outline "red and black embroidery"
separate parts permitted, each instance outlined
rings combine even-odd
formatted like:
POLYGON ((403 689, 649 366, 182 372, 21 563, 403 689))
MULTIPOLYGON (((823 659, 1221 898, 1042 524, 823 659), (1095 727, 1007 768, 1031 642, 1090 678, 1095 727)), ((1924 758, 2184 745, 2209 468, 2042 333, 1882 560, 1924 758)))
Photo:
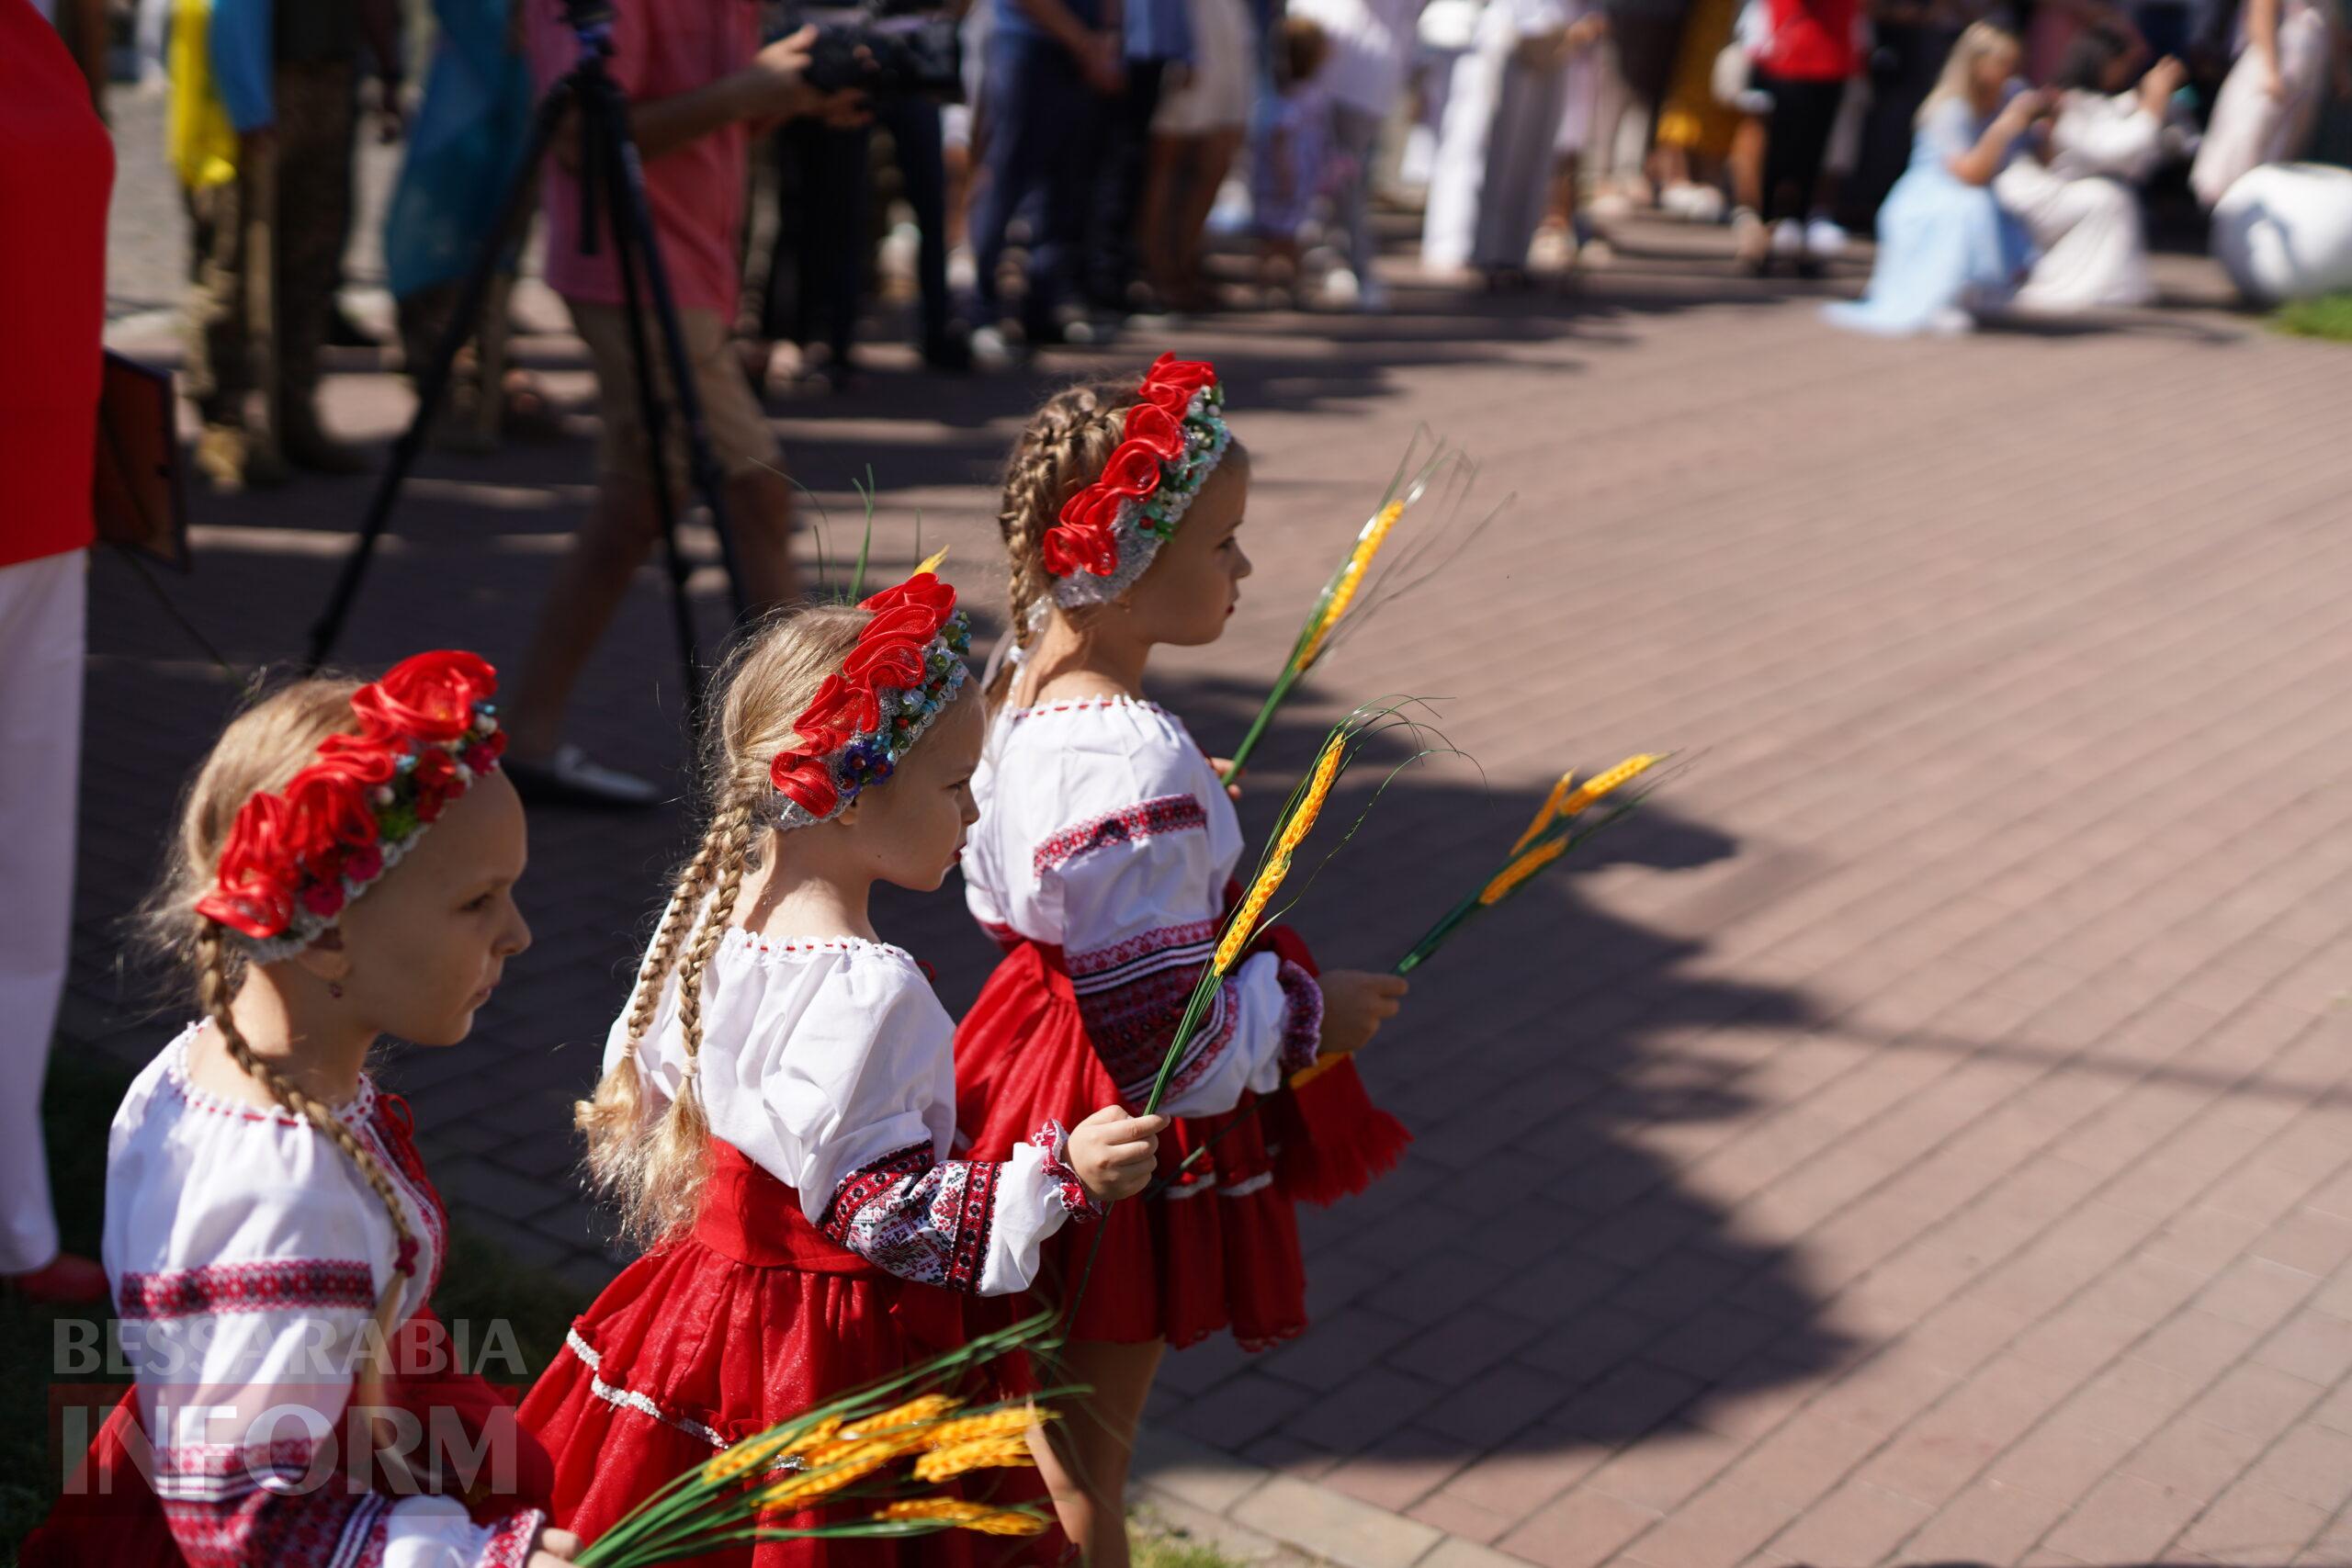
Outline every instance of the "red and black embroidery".
POLYGON ((987 1258, 1001 1165, 989 1161, 937 1161, 930 1145, 920 1145, 888 1155, 842 1179, 819 1226, 838 1243, 900 1278, 978 1294, 987 1258))
POLYGON ((345 1308, 371 1311, 377 1296, 369 1264, 357 1260, 285 1259, 213 1265, 196 1269, 124 1274, 118 1293, 119 1314, 125 1320, 174 1318, 208 1314, 345 1308))
POLYGON ((1097 849, 1172 832, 1207 829, 1207 814, 1196 796, 1190 794, 1176 794, 1143 801, 1060 830, 1038 845, 1033 854, 1034 872, 1040 877, 1097 849))

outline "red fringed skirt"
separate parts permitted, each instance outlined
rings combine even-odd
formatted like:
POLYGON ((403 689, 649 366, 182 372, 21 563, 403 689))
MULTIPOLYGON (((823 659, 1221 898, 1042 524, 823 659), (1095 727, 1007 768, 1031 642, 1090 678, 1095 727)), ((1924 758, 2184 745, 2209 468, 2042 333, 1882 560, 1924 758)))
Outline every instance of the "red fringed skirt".
MULTIPOLYGON (((140 1430, 134 1391, 127 1392, 94 1437, 80 1476, 22 1545, 19 1559, 25 1568, 184 1568, 186 1561, 151 1486, 148 1441, 140 1430)), ((464 1498, 476 1523, 486 1525, 525 1507, 549 1508, 552 1475, 547 1454, 518 1424, 512 1393, 447 1365, 447 1335, 429 1307, 412 1316, 390 1343, 392 1370, 384 1382, 385 1403, 415 1416, 421 1429, 439 1433, 454 1415, 467 1450, 513 1458, 512 1485, 492 1487, 486 1478, 448 1477, 453 1485, 468 1484, 464 1498)))
MULTIPOLYGON (((1035 1295, 1060 1303, 1084 1285, 1070 1337, 1128 1344, 1161 1339, 1179 1348, 1228 1329, 1246 1350, 1263 1350, 1306 1327, 1304 1271, 1294 1209, 1300 1199, 1325 1204, 1359 1190, 1395 1165, 1410 1137, 1399 1122, 1373 1104, 1352 1063, 1343 1062, 1296 1090, 1277 1090, 1261 1111, 1250 1095, 1231 1113, 1179 1120, 1161 1138, 1159 1158, 1163 1178, 1204 1145, 1210 1150, 1190 1172, 1155 1198, 1117 1203, 1101 1226, 1067 1226, 1046 1243, 1035 1295)), ((956 1042, 959 1122, 974 1159, 1000 1159, 1047 1118, 1070 1128, 1119 1097, 1085 1030, 1059 950, 1023 941, 1002 960, 958 1030, 956 1042)), ((1258 944, 1315 971, 1305 944, 1284 927, 1263 933, 1258 944)))
MULTIPOLYGON (((520 1417, 554 1459, 554 1517, 592 1541, 663 1485, 731 1443, 1012 1321, 1009 1305, 897 1278, 831 1240, 807 1220, 797 1194, 730 1145, 715 1139, 701 1216, 690 1236, 632 1263, 574 1324, 565 1349, 521 1404, 520 1417)), ((887 1568, 921 1563, 983 1567, 1061 1561, 1068 1550, 1057 1529, 1030 1540, 985 1538, 960 1531, 894 1540, 806 1540, 760 1542, 695 1558, 698 1568, 887 1568)), ((1008 1503, 1042 1499, 1034 1472, 977 1473, 969 1494, 1008 1503)), ((1028 1372, 1007 1357, 983 1398, 1023 1393, 1028 1372)), ((803 1515, 797 1524, 832 1524, 864 1510, 851 1506, 803 1515)))

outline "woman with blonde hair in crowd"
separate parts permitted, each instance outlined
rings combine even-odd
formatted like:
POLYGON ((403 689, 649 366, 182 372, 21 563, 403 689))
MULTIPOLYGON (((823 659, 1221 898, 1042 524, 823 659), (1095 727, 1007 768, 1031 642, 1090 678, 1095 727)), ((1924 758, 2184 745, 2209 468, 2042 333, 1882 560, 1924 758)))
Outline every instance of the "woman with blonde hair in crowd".
POLYGON ((2045 107, 2045 98, 2013 81, 2021 55, 2016 35, 1982 20, 1962 32, 1935 87, 1920 108, 1909 169, 1891 193, 1878 218, 1879 252, 1867 293, 1860 301, 1830 306, 1824 312, 1834 324, 1886 335, 1970 330, 1977 314, 2007 301, 2030 257, 2030 242, 2023 223, 2000 205, 1992 186, 2045 107))

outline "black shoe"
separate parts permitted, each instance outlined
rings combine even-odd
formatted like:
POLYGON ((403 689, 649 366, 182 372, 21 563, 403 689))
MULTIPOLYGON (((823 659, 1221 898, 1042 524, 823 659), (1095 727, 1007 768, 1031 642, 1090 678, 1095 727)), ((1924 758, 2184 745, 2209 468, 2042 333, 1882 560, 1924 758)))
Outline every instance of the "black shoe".
POLYGON ((644 809, 662 804, 663 790, 650 781, 594 762, 578 746, 568 743, 558 747, 544 763, 507 760, 502 767, 525 802, 535 805, 572 806, 613 809, 644 809))
POLYGON ((326 345, 340 348, 379 348, 382 345, 379 340, 358 323, 338 302, 329 312, 324 339, 326 345))

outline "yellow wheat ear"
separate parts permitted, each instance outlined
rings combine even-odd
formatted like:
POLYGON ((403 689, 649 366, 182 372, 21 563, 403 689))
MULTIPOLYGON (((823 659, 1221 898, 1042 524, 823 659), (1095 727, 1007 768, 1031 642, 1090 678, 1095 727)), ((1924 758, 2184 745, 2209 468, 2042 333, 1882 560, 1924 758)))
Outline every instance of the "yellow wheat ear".
POLYGON ((1400 500, 1389 502, 1366 525, 1344 566, 1330 598, 1296 662, 1302 671, 1313 662, 1324 640, 1343 616, 1360 587, 1364 573, 1405 509, 1407 502, 1400 500))
POLYGON ((1515 859, 1481 891, 1478 901, 1481 906, 1492 906, 1509 896, 1540 870, 1563 855, 1568 847, 1568 839, 1564 837, 1550 841, 1515 859))
POLYGON ((1260 916, 1288 872, 1295 851, 1312 828, 1339 773, 1346 750, 1344 739, 1335 736, 1328 742, 1303 798, 1283 827, 1269 860, 1231 919, 1214 956, 1213 973, 1220 976, 1229 972, 1251 941, 1260 916))
POLYGON ((950 552, 950 547, 942 548, 922 561, 915 570, 914 575, 934 574, 950 552))
POLYGON ((1560 776, 1527 828, 1512 846, 1510 854, 1515 856, 1538 836, 1557 818, 1573 784, 1575 771, 1570 769, 1560 776))
POLYGON ((1569 795, 1560 805, 1557 815, 1562 818, 1572 818, 1664 759, 1660 754, 1636 754, 1590 780, 1569 795))

